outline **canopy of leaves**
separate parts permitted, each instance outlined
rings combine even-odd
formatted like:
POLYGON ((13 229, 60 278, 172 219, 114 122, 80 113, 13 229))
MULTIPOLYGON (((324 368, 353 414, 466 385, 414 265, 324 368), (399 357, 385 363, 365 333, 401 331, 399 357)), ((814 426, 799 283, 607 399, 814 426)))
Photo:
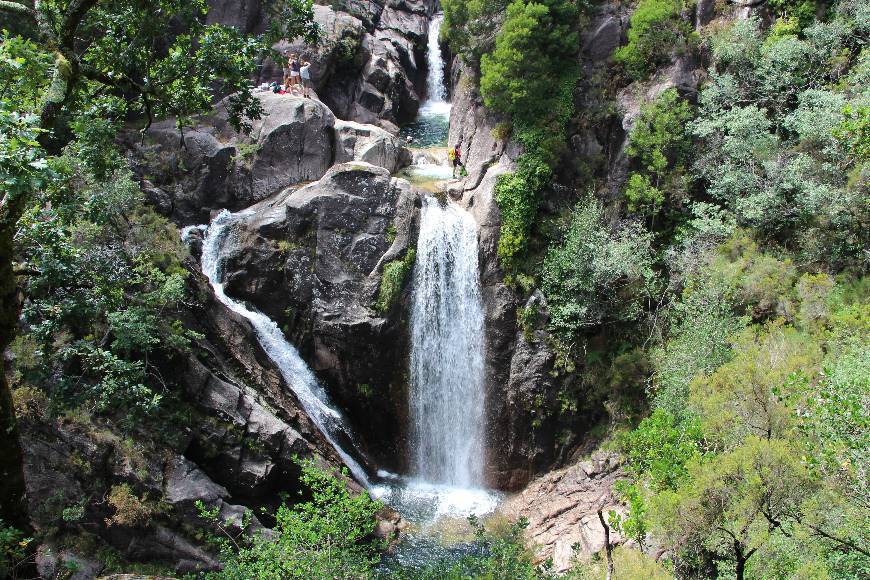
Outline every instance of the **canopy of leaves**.
POLYGON ((545 259, 542 274, 542 287, 548 299, 552 325, 558 332, 569 335, 604 323, 625 322, 637 319, 653 295, 657 286, 657 278, 652 266, 651 236, 636 222, 626 221, 613 227, 605 221, 602 209, 598 201, 590 196, 577 205, 562 243, 551 248, 545 259))

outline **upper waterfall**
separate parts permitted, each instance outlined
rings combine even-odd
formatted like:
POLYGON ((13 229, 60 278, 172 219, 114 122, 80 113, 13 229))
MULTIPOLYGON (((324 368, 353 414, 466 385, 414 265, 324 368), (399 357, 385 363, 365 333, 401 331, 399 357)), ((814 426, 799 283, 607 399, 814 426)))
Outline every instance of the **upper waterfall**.
POLYGON ((475 222, 469 214, 450 204, 443 205, 431 197, 424 198, 413 281, 413 295, 411 321, 410 403, 412 433, 412 462, 414 475, 426 481, 466 488, 483 486, 485 401, 484 390, 484 313, 479 282, 477 233, 475 222))
POLYGON ((223 282, 222 248, 227 236, 232 235, 231 225, 241 217, 247 215, 245 211, 235 214, 222 210, 207 228, 202 250, 201 267, 214 289, 216 297, 231 310, 241 315, 250 322, 263 349, 276 365, 285 381, 296 395, 308 417, 312 420, 348 467, 355 478, 368 487, 369 480, 365 470, 340 444, 340 439, 352 443, 353 438, 343 416, 331 403, 326 393, 297 351, 286 339, 283 333, 274 321, 260 312, 254 310, 226 295, 223 282))
POLYGON ((439 114, 449 117, 450 105, 448 100, 444 76, 445 64, 443 58, 439 41, 441 27, 443 20, 443 14, 437 14, 430 20, 427 42, 427 64, 428 68, 427 81, 427 98, 421 108, 420 114, 439 114))

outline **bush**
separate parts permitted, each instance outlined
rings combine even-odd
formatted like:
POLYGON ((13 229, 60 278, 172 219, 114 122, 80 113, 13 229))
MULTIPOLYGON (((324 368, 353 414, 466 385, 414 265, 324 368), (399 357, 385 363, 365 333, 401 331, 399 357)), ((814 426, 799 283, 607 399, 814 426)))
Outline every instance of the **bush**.
POLYGON ((111 487, 108 497, 108 503, 116 511, 111 517, 106 519, 106 526, 112 526, 117 525, 131 527, 143 527, 147 525, 152 517, 156 512, 156 508, 149 503, 147 496, 140 497, 133 493, 129 485, 125 483, 111 487))
POLYGON ((383 272, 378 297, 375 304, 375 309, 382 314, 386 314, 398 301, 407 278, 412 271, 416 257, 416 252, 415 248, 409 248, 404 258, 391 261, 384 265, 383 272))
POLYGON ((575 207, 570 225, 562 243, 550 248, 544 261, 542 276, 542 288, 547 296, 553 329, 565 336, 608 322, 627 322, 637 320, 651 298, 658 283, 653 267, 652 240, 650 234, 639 224, 629 221, 620 224, 614 228, 605 221, 601 206, 591 195, 575 207))
POLYGON ((524 146, 524 152, 517 161, 517 171, 500 176, 495 188, 495 199, 501 211, 501 225, 499 243, 497 252, 503 267, 507 269, 515 268, 515 259, 524 252, 528 244, 528 237, 536 218, 541 192, 550 182, 553 176, 553 168, 556 164, 564 147, 565 127, 573 112, 572 92, 579 74, 575 68, 562 79, 557 101, 547 118, 538 120, 536 124, 518 122, 515 128, 516 139, 524 146))
POLYGON ((276 523, 271 533, 246 537, 242 534, 234 535, 228 531, 232 522, 219 522, 218 509, 208 510, 200 503, 200 514, 222 529, 221 552, 223 571, 209 574, 208 578, 245 580, 251 578, 360 578, 371 577, 380 558, 381 543, 371 540, 376 524, 375 514, 383 507, 364 491, 358 494, 350 492, 345 481, 317 466, 313 459, 299 462, 302 472, 301 481, 312 499, 292 506, 282 505, 275 514, 276 523))
POLYGON ((703 434, 698 420, 692 417, 679 423, 674 416, 662 409, 656 409, 650 417, 644 419, 635 430, 623 437, 622 446, 627 457, 629 470, 636 478, 648 480, 653 490, 674 489, 687 475, 686 465, 693 458, 700 453, 703 434))
POLYGON ((686 129, 687 125, 693 118, 693 112, 688 102, 680 97, 675 88, 664 92, 652 102, 643 106, 629 137, 629 144, 625 151, 639 170, 630 176, 625 193, 630 211, 654 213, 668 200, 672 206, 678 206, 686 195, 685 173, 692 146, 691 138, 686 129))
POLYGON ((656 67, 669 59, 672 50, 685 47, 686 38, 690 33, 690 26, 680 20, 681 0, 640 0, 630 19, 630 26, 628 32, 628 44, 617 49, 614 54, 614 60, 621 65, 632 79, 639 80, 646 79, 656 67))
POLYGON ((577 26, 578 14, 575 3, 565 0, 542 0, 538 2, 529 2, 525 0, 515 0, 508 6, 506 18, 497 36, 495 51, 482 57, 480 89, 486 106, 496 111, 510 115, 516 120, 536 125, 541 119, 550 117, 554 93, 551 89, 553 80, 561 78, 565 73, 565 68, 577 52, 578 40, 577 26))

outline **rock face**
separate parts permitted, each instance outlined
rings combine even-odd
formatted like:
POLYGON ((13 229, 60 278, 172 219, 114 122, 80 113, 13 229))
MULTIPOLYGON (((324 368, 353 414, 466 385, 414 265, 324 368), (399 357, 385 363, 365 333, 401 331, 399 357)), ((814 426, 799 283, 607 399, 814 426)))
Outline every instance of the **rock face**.
MULTIPOLYGON (((499 508, 499 512, 513 520, 524 517, 530 522, 524 533, 531 547, 533 546, 538 562, 552 557, 554 571, 561 574, 570 568, 573 559, 584 560, 604 548, 604 530, 596 513, 600 508, 605 518, 611 510, 623 515, 626 509, 613 498, 612 489, 614 483, 623 478, 617 459, 614 455, 602 453, 563 469, 549 473, 533 482, 519 494, 511 498, 499 508)), ((625 541, 615 530, 610 529, 610 540, 613 544, 625 541)))
POLYGON ((232 240, 225 248, 226 290, 232 296, 246 300, 278 322, 313 370, 327 382, 328 391, 347 414, 356 432, 379 466, 395 469, 404 456, 403 447, 406 389, 404 377, 407 353, 406 326, 399 309, 393 309, 388 317, 372 308, 379 289, 382 269, 387 262, 403 257, 417 235, 419 198, 406 181, 392 178, 387 170, 365 163, 337 164, 318 182, 282 193, 253 207, 252 214, 235 225, 232 240))
POLYGON ((128 135, 128 143, 146 193, 157 208, 183 225, 208 222, 211 212, 224 208, 234 211, 251 205, 291 185, 320 179, 335 161, 365 160, 395 171, 410 162, 410 155, 398 139, 376 127, 338 121, 329 109, 317 100, 263 92, 257 94, 267 114, 261 119, 253 122, 250 135, 239 134, 228 124, 225 106, 222 102, 212 114, 200 119, 194 128, 183 131, 183 143, 173 120, 154 124, 140 142, 137 135, 128 135))
MULTIPOLYGON (((219 564, 191 532, 207 525, 198 518, 197 499, 218 510, 221 518, 241 523, 244 509, 275 508, 281 494, 298 490, 298 469, 292 456, 313 457, 323 466, 337 468, 342 463, 307 416, 253 335, 247 321, 227 309, 214 298, 205 279, 195 270, 188 279, 202 303, 181 314, 187 326, 205 336, 187 357, 155 363, 170 390, 181 397, 165 404, 166 433, 116 431, 118 420, 78 415, 58 419, 47 416, 38 404, 20 418, 26 461, 25 470, 34 527, 45 532, 60 521, 71 530, 97 535, 129 560, 161 563, 181 574, 216 568, 219 564), (117 512, 104 498, 121 485, 128 485, 131 493, 147 508, 148 515, 136 523, 107 523, 117 512)), ((83 569, 100 571, 102 564, 76 554, 43 550, 39 564, 45 576, 68 560, 80 561, 83 569)), ((252 531, 262 527, 255 516, 251 521, 252 531)))
POLYGON ((356 160, 365 162, 387 169, 390 173, 394 173, 403 167, 410 165, 412 161, 410 151, 406 148, 391 134, 384 130, 374 126, 347 121, 335 121, 335 138, 336 146, 334 163, 343 163, 356 160))
MULTIPOLYGON (((395 132, 398 124, 413 120, 425 93, 425 46, 429 20, 437 5, 437 0, 349 0, 313 6, 315 20, 322 30, 321 38, 316 46, 308 46, 298 39, 279 44, 276 48, 295 52, 312 63, 312 80, 320 97, 339 117, 359 122, 376 124, 395 132)), ((209 0, 209 21, 235 26, 243 31, 258 33, 265 30, 272 15, 266 0, 247 0, 243 3, 226 0, 209 0)), ((269 82, 281 79, 281 65, 268 59, 259 70, 258 82, 269 82)))

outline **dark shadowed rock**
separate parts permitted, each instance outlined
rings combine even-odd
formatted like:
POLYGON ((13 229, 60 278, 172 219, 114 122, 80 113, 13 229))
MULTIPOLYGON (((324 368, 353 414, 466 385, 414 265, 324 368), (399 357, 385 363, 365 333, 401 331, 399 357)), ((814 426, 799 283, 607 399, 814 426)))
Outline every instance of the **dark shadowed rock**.
POLYGON ((406 181, 392 178, 388 170, 365 163, 348 163, 333 167, 321 180, 297 189, 290 189, 253 207, 250 215, 236 223, 225 247, 226 290, 230 295, 248 301, 278 322, 317 375, 325 381, 334 400, 345 410, 361 440, 381 465, 394 467, 402 458, 405 405, 404 364, 407 348, 401 310, 396 310, 387 318, 373 308, 385 262, 403 257, 415 238, 418 197, 406 181))

